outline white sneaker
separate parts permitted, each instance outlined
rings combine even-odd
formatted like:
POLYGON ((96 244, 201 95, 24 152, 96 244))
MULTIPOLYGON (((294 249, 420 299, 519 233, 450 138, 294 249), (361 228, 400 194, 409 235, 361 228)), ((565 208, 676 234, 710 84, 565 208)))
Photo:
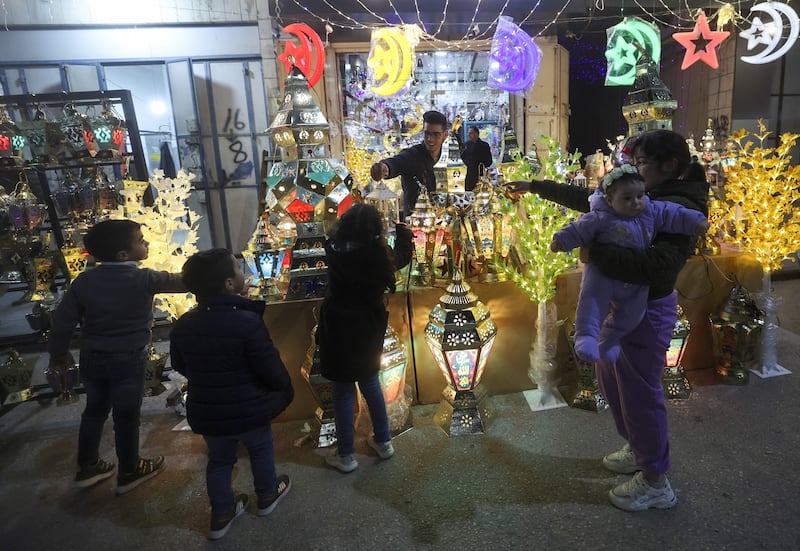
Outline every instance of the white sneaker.
POLYGON ((349 473, 355 470, 359 466, 354 453, 346 456, 342 456, 338 455, 338 450, 334 450, 333 452, 325 457, 326 463, 344 473, 349 473))
POLYGON ((677 499, 666 477, 662 488, 654 488, 646 481, 641 471, 635 474, 630 480, 617 486, 609 491, 609 499, 613 505, 623 510, 633 512, 646 510, 651 508, 664 509, 669 509, 677 503, 677 499))
POLYGON ((382 459, 387 459, 393 456, 395 452, 393 445, 391 440, 381 443, 376 442, 373 435, 368 440, 369 447, 373 449, 378 455, 382 459))
POLYGON ((639 470, 639 468, 636 463, 635 455, 629 444, 626 443, 620 450, 607 455, 603 459, 603 465, 609 470, 616 473, 625 474, 631 474, 639 470))

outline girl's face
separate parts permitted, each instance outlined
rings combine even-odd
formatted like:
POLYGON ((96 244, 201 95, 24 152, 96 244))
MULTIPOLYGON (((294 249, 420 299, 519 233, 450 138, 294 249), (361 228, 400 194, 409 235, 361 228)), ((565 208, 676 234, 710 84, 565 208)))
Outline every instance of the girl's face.
POLYGON ((610 186, 606 195, 606 201, 613 209, 618 214, 625 217, 635 217, 644 209, 646 204, 645 197, 645 185, 639 180, 619 180, 610 186))

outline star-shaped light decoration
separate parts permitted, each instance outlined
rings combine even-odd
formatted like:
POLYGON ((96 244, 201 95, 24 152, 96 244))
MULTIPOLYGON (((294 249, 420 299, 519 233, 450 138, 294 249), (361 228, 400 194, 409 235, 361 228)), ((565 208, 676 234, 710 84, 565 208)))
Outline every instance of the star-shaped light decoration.
POLYGON ((705 13, 700 10, 694 29, 688 32, 677 32, 672 35, 675 40, 687 49, 681 67, 683 71, 698 61, 702 61, 712 68, 716 70, 719 66, 716 48, 731 34, 727 31, 711 31, 708 24, 705 13))
POLYGON ((769 46, 772 42, 770 28, 762 22, 758 16, 755 16, 752 21, 751 27, 741 32, 739 36, 747 39, 747 50, 753 50, 757 45, 761 44, 769 46))

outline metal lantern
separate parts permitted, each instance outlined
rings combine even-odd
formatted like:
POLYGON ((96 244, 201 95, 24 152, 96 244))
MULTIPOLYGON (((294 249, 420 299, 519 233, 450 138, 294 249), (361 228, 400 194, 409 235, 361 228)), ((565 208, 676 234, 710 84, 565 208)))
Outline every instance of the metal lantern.
POLYGON ((433 270, 433 260, 436 249, 437 235, 437 217, 426 189, 421 188, 414 210, 409 216, 411 228, 414 235, 414 243, 416 262, 416 270, 411 273, 414 284, 419 285, 433 285, 435 278, 433 270))
POLYGON ((260 217, 255 230, 245 249, 242 254, 246 264, 254 278, 255 293, 251 293, 251 297, 268 302, 283 300, 283 293, 276 287, 287 252, 287 248, 282 245, 282 240, 277 231, 269 222, 270 211, 265 210, 260 217))
POLYGON ((333 395, 333 387, 332 382, 321 374, 319 358, 319 347, 316 341, 317 326, 315 325, 311 333, 311 343, 304 362, 300 370, 301 374, 308 383, 317 404, 315 415, 317 425, 316 446, 322 448, 335 445, 337 441, 333 395))
MULTIPOLYGON (((410 402, 406 395, 405 389, 406 385, 405 381, 407 362, 407 357, 405 348, 392 327, 387 324, 383 344, 383 349, 378 377, 384 398, 390 432, 395 436, 411 428, 410 415, 410 402)), ((359 414, 356 420, 357 430, 366 432, 371 430, 368 407, 363 396, 359 392, 359 414)))
POLYGON ((32 374, 37 357, 23 359, 15 349, 10 348, 0 352, 0 388, 0 405, 8 405, 26 401, 34 395, 31 386, 32 374))
POLYGON ((507 258, 510 251, 512 230, 508 214, 504 214, 496 190, 485 180, 481 179, 478 184, 474 206, 468 216, 473 231, 476 255, 480 258, 482 265, 480 276, 481 281, 491 282, 502 281, 506 279, 505 274, 496 269, 492 259, 502 260, 507 258))
POLYGON ((430 313, 425 332, 426 341, 447 384, 443 392, 443 399, 435 415, 435 422, 450 435, 483 433, 486 410, 482 403, 485 393, 479 386, 497 334, 497 328, 484 304, 480 302, 467 283, 463 281, 460 269, 455 268, 446 292, 430 313))
POLYGON ((79 398, 75 390, 80 383, 80 372, 78 366, 71 362, 70 365, 61 365, 54 367, 48 367, 44 373, 47 381, 52 391, 57 397, 57 405, 67 405, 77 402, 79 398))
POLYGON ((160 394, 167 389, 162 382, 162 376, 169 354, 168 352, 158 352, 152 344, 149 344, 145 373, 145 379, 144 396, 155 396, 160 394))
POLYGON ((576 366, 578 375, 578 388, 570 403, 571 407, 582 409, 595 412, 599 412, 608 408, 608 404, 600 390, 596 374, 594 363, 586 362, 581 359, 575 352, 574 343, 575 338, 573 330, 568 337, 571 356, 576 366))
POLYGON ((758 358, 758 348, 765 321, 764 316, 745 288, 737 283, 731 290, 727 300, 722 306, 719 313, 710 317, 716 360, 716 370, 725 384, 744 385, 749 381, 749 370, 758 358))
POLYGON ((366 195, 365 200, 366 204, 374 206, 381 215, 383 221, 385 233, 388 233, 393 223, 399 219, 399 206, 398 195, 389 188, 383 180, 376 184, 371 192, 366 195))
POLYGON ((296 224, 297 236, 291 253, 290 278, 286 295, 286 300, 294 300, 324 297, 328 282, 328 274, 325 247, 325 235, 322 221, 296 224))
POLYGON ((0 107, 0 167, 10 167, 21 166, 25 163, 21 156, 21 151, 25 144, 25 139, 19 128, 9 116, 5 108, 0 107))
POLYGON ((101 159, 116 159, 120 158, 124 150, 124 146, 126 131, 126 122, 117 116, 109 102, 103 100, 101 114, 96 117, 91 117, 88 121, 88 126, 90 131, 86 133, 87 143, 94 145, 96 153, 95 156, 101 159))
POLYGON ((330 136, 330 125, 312 96, 306 76, 294 65, 284 81, 283 102, 267 131, 276 145, 280 148, 281 162, 273 164, 265 178, 266 188, 265 205, 278 215, 287 214, 297 223, 322 221, 328 229, 353 203, 352 188, 354 180, 342 160, 329 157, 328 147, 330 136))
POLYGON ((678 315, 673 330, 669 348, 666 353, 665 368, 662 377, 662 383, 665 399, 688 399, 692 391, 689 382, 685 375, 685 370, 681 364, 691 327, 689 322, 680 306, 678 306, 678 315))

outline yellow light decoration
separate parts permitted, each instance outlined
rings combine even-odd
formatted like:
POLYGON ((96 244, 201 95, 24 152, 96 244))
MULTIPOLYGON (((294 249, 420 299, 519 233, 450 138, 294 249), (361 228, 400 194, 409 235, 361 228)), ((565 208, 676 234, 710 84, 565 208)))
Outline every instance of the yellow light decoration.
POLYGON ((794 255, 800 242, 800 210, 797 206, 800 195, 800 165, 792 165, 791 149, 795 146, 800 135, 788 132, 780 135, 780 145, 774 148, 765 148, 762 143, 772 132, 766 132, 764 123, 759 119, 759 133, 752 135, 743 129, 735 133, 732 138, 738 147, 737 158, 729 169, 725 188, 728 207, 727 216, 735 229, 735 243, 746 253, 752 256, 759 262, 766 274, 781 268, 784 260, 797 260, 794 255), (754 147, 755 142, 747 139, 752 136, 758 141, 758 146, 754 147))
MULTIPOLYGON (((145 238, 149 243, 149 257, 141 263, 143 267, 175 273, 180 272, 185 260, 197 251, 199 215, 187 207, 192 187, 192 175, 182 170, 173 179, 164 177, 162 170, 155 170, 149 183, 155 190, 155 202, 152 206, 136 205, 126 199, 126 207, 121 206, 111 213, 111 218, 128 218, 142 225, 142 231, 145 238)), ((195 305, 195 300, 191 293, 156 295, 155 306, 168 314, 171 319, 176 319, 195 305)), ((140 186, 136 186, 134 194, 138 194, 140 186)))
POLYGON ((370 89, 376 94, 382 96, 391 96, 397 93, 409 80, 413 66, 414 48, 418 39, 418 28, 414 26, 377 28, 371 35, 371 48, 367 63, 372 75, 372 80, 374 84, 370 89), (416 33, 409 29, 417 29, 416 33))

